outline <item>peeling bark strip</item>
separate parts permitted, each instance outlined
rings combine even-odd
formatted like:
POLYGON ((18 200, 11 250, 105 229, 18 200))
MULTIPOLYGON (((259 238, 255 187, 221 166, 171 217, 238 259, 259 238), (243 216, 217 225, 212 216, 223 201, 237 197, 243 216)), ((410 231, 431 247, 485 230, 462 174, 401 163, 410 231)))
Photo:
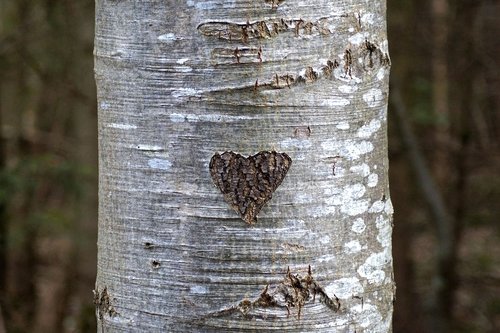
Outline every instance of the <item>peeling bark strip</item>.
POLYGON ((209 167, 212 178, 215 184, 223 194, 225 200, 235 211, 239 213, 244 221, 249 224, 255 224, 257 215, 263 206, 272 198, 272 194, 278 187, 285 177, 292 162, 291 158, 285 153, 262 151, 255 155, 247 157, 231 152, 224 152, 221 156, 217 153, 212 157, 209 167))
MULTIPOLYGON (((274 307, 286 309, 287 313, 287 318, 291 313, 291 308, 295 308, 297 320, 301 318, 302 310, 305 305, 315 303, 317 294, 319 297, 319 301, 332 311, 338 312, 341 306, 339 299, 334 294, 334 298, 329 297, 324 290, 314 279, 312 273, 311 266, 309 266, 307 274, 303 276, 296 274, 292 274, 289 267, 288 268, 284 279, 278 284, 270 287, 269 284, 264 288, 259 297, 253 300, 244 299, 236 305, 207 315, 213 317, 222 317, 240 313, 249 318, 254 318, 259 315, 253 312, 254 310, 274 307)), ((273 316, 263 316, 264 319, 272 320, 273 316)))

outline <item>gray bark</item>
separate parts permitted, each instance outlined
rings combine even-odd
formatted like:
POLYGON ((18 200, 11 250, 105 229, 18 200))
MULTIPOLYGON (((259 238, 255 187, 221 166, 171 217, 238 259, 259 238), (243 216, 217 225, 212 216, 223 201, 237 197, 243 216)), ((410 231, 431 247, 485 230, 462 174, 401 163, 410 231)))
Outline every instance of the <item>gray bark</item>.
POLYGON ((95 295, 99 330, 107 332, 271 332, 390 332, 394 291, 391 250, 392 206, 389 198, 386 123, 389 68, 384 1, 233 1, 98 1, 96 7, 95 65, 99 110, 100 201, 99 210, 98 267, 95 295), (272 150, 289 155, 292 161, 288 174, 250 226, 228 205, 210 177, 209 164, 213 154, 232 151, 245 156, 272 150))

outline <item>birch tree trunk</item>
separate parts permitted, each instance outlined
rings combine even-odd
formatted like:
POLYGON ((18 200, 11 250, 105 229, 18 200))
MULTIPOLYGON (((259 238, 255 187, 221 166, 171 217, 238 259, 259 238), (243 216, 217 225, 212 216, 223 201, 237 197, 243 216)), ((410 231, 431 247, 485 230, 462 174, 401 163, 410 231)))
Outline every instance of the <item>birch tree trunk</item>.
MULTIPOLYGON (((394 294, 391 251, 392 207, 389 196, 386 124, 389 66, 384 1, 286 1, 280 0, 192 1, 96 1, 95 65, 99 110, 100 202, 99 211, 98 268, 95 295, 99 331, 108 332, 390 332, 394 294), (251 225, 245 222, 214 184, 212 156, 233 156, 237 153, 253 161, 266 156, 289 156, 291 164, 283 181, 251 225)), ((245 174, 235 166, 235 175, 245 174)), ((233 179, 235 185, 245 180, 233 179)))

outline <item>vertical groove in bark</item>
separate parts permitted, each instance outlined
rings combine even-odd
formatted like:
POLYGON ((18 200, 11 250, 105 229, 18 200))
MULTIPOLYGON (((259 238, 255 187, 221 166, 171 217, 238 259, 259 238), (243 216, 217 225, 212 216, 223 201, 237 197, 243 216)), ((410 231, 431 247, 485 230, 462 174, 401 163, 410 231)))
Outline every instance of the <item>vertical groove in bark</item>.
POLYGON ((390 331, 392 316, 393 287, 391 251, 392 207, 388 190, 386 120, 389 61, 385 27, 385 2, 349 1, 337 7, 327 0, 309 4, 297 1, 272 2, 256 1, 216 2, 159 3, 96 2, 96 77, 99 101, 100 165, 99 249, 96 288, 99 327, 108 333, 132 326, 137 330, 183 332, 267 331, 281 329, 290 332, 390 331), (210 178, 209 164, 213 154, 231 150, 244 156, 272 150, 288 154, 294 164, 261 212, 257 224, 245 224, 237 213, 228 206, 210 178))

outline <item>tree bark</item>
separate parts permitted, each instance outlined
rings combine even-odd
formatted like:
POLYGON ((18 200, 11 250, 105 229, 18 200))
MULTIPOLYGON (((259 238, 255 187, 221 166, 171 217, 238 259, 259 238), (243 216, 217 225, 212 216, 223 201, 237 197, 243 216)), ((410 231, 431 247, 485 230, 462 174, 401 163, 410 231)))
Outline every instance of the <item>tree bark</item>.
POLYGON ((145 331, 152 332, 265 332, 279 330, 289 332, 391 332, 394 292, 391 249, 392 207, 389 195, 386 125, 389 67, 384 1, 344 1, 338 4, 327 0, 311 2, 297 1, 101 1, 96 2, 95 66, 99 115, 99 199, 98 271, 94 299, 97 308, 98 330, 105 332, 145 331), (285 178, 251 224, 246 223, 226 202, 211 178, 210 161, 214 155, 232 151, 245 157, 268 151, 287 154, 292 161, 285 178))

